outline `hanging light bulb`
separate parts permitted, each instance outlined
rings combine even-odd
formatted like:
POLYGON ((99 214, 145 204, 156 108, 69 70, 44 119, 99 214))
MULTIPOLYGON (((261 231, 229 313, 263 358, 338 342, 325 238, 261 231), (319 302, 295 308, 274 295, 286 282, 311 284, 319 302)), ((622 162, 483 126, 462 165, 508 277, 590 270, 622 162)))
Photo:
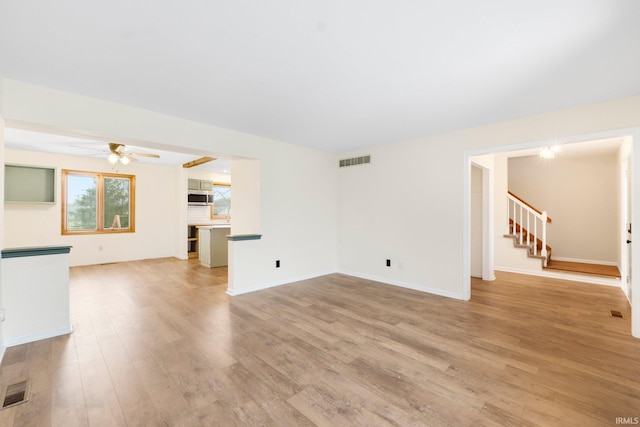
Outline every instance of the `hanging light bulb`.
POLYGON ((123 165, 127 165, 130 161, 130 160, 127 156, 123 156, 121 155, 119 159, 120 161, 123 165))
POLYGON ((561 150, 561 146, 559 145, 555 145, 551 146, 544 146, 540 152, 540 157, 546 159, 551 159, 555 157, 556 153, 560 152, 561 150))
POLYGON ((540 157, 544 159, 551 159, 555 157, 555 153, 549 146, 545 147, 540 151, 540 157))
POLYGON ((119 157, 118 155, 114 153, 110 153, 107 159, 109 163, 113 165, 114 164, 118 161, 119 157))

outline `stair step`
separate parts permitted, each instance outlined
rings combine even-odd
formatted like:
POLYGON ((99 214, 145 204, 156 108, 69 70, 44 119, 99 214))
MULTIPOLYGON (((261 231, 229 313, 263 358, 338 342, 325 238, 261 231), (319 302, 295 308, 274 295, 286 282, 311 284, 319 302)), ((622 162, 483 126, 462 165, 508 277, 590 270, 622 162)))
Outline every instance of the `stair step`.
MULTIPOLYGON (((537 252, 534 256, 533 251, 534 243, 524 244, 526 243, 521 244, 519 243, 520 239, 520 235, 518 231, 518 234, 505 234, 504 237, 513 239, 513 243, 514 247, 519 248, 527 249, 527 253, 528 257, 544 260, 546 259, 547 263, 551 262, 551 256, 552 250, 549 245, 546 246, 547 250, 547 255, 546 257, 540 254, 541 249, 541 245, 538 239, 537 244, 537 252)), ((526 234, 523 230, 523 236, 526 234)), ((524 236, 522 240, 524 241, 524 236)))

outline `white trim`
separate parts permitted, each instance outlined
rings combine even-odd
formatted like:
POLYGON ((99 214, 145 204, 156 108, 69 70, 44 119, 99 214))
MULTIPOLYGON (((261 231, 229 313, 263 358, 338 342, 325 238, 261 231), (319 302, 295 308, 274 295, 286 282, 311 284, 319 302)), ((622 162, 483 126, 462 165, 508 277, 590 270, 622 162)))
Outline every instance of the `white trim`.
MULTIPOLYGON (((471 179, 470 168, 474 166, 482 170, 482 268, 481 279, 487 281, 492 281, 496 279, 494 272, 494 172, 494 167, 493 162, 489 168, 486 164, 475 162, 469 156, 468 163, 469 183, 471 179)), ((468 196, 469 204, 469 211, 464 210, 465 224, 469 223, 468 240, 469 238, 469 273, 471 268, 470 229, 471 231, 470 202, 471 192, 469 184, 469 192, 468 196)), ((470 300, 470 287, 468 292, 464 289, 465 300, 470 300)), ((470 272, 469 276, 473 277, 470 272)))
POLYGON ((614 266, 618 267, 618 266, 617 262, 613 261, 588 260, 564 257, 558 257, 554 255, 551 260, 561 261, 581 263, 590 264, 596 264, 601 265, 614 266))
POLYGON ((496 279, 494 272, 494 256, 495 252, 494 245, 494 239, 495 235, 494 230, 494 165, 489 169, 482 166, 483 180, 483 244, 483 264, 482 279, 486 281, 492 281, 496 279))
POLYGON ((463 230, 463 257, 462 261, 463 275, 462 300, 470 300, 471 296, 471 287, 469 279, 471 275, 471 194, 471 166, 472 168, 471 156, 466 153, 464 154, 463 181, 463 211, 463 222, 462 226, 463 230))
POLYGON ((2 363, 6 350, 7 347, 3 345, 0 348, 0 364, 2 363))
POLYGON ((289 284, 301 281, 307 280, 331 274, 337 273, 336 269, 331 271, 320 272, 288 279, 281 281, 271 282, 257 285, 246 288, 239 290, 233 290, 227 289, 226 294, 230 296, 236 296, 248 293, 262 290, 283 285, 289 284))
POLYGON ((558 279, 582 282, 592 284, 612 286, 621 288, 621 281, 618 279, 608 278, 586 275, 567 273, 563 273, 548 271, 550 270, 536 271, 526 270, 514 268, 496 266, 495 269, 501 271, 522 274, 526 275, 558 279))
MULTIPOLYGON (((631 268, 631 281, 630 285, 632 294, 631 299, 631 332, 634 337, 640 338, 640 246, 637 239, 633 238, 631 245, 632 259, 629 260, 631 268)), ((636 185, 640 170, 640 127, 635 127, 631 133, 632 141, 631 157, 632 161, 631 172, 631 180, 632 184, 631 193, 631 216, 630 221, 635 228, 640 224, 640 185, 636 185)), ((623 269, 627 271, 626 266, 622 265, 623 269)))
POLYGON ((439 289, 393 280, 371 275, 363 274, 347 271, 338 271, 338 273, 346 275, 391 285, 405 288, 424 292, 440 296, 461 300, 465 300, 464 293, 450 292, 439 289))
POLYGON ((73 333, 73 326, 68 326, 70 327, 61 328, 45 332, 35 334, 16 337, 7 339, 5 336, 5 347, 11 347, 32 342, 36 341, 73 333))

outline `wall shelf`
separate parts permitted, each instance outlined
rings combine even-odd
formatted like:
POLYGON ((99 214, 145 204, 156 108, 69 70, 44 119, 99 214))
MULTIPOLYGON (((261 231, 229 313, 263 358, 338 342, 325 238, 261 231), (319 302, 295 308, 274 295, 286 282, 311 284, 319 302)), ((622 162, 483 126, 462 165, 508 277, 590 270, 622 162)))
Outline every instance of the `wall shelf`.
POLYGON ((4 197, 5 203, 25 203, 48 204, 55 204, 56 182, 56 169, 53 167, 46 167, 25 165, 9 164, 5 164, 4 170, 5 178, 5 192, 4 197))

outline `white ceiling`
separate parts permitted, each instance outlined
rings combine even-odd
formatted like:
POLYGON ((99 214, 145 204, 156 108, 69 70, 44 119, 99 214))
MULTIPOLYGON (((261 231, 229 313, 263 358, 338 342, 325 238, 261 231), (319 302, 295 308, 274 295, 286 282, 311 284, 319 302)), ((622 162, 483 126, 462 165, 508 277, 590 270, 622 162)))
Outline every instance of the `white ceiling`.
MULTIPOLYGON (((96 158, 102 158, 106 160, 110 151, 108 142, 85 138, 81 138, 55 134, 12 128, 6 127, 5 132, 5 144, 6 148, 46 152, 57 154, 96 158)), ((158 154, 160 158, 152 158, 134 155, 138 162, 146 164, 161 166, 179 166, 202 157, 202 153, 187 153, 145 148, 140 146, 126 145, 126 153, 158 154)), ((231 161, 227 158, 216 158, 215 160, 196 167, 211 172, 230 173, 231 161)))
POLYGON ((88 1, 84 0, 0 0, 0 73, 5 77, 130 105, 279 140, 337 152, 413 138, 640 93, 640 0, 541 0, 537 1, 479 0, 422 1, 340 0, 239 0, 235 1, 201 0, 151 2, 139 0, 88 1))

